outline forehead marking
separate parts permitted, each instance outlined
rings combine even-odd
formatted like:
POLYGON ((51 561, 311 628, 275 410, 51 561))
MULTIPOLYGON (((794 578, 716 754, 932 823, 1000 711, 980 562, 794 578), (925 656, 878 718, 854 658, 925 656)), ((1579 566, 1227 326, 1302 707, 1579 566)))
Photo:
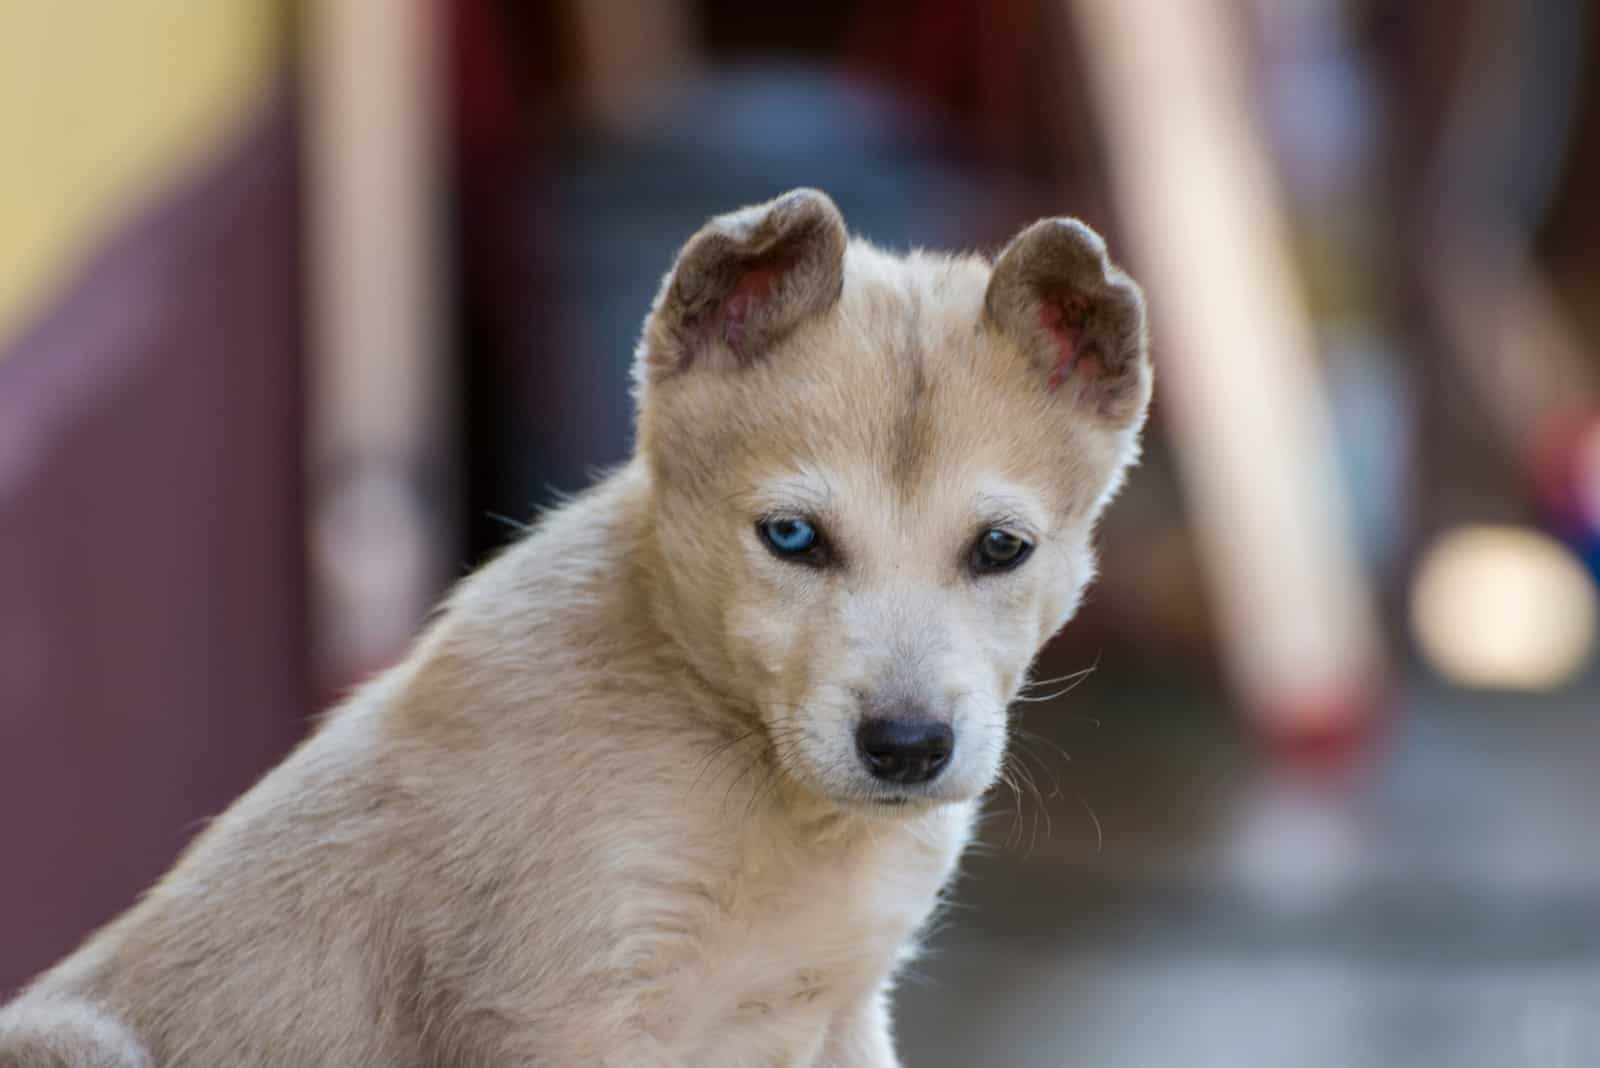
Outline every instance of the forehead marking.
POLYGON ((922 295, 916 284, 909 281, 903 290, 904 304, 897 352, 890 354, 898 368, 903 368, 906 376, 906 386, 893 432, 891 451, 891 481, 903 499, 909 499, 923 475, 931 449, 931 384, 928 377, 922 314, 922 295))

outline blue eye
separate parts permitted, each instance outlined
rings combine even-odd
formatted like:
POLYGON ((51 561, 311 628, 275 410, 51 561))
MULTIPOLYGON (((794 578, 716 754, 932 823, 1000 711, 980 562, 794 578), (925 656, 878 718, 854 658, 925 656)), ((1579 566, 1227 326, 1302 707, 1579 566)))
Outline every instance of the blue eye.
POLYGON ((821 547, 821 539, 815 526, 807 519, 792 517, 777 517, 760 521, 757 526, 760 536, 771 551, 782 558, 814 559, 821 547))

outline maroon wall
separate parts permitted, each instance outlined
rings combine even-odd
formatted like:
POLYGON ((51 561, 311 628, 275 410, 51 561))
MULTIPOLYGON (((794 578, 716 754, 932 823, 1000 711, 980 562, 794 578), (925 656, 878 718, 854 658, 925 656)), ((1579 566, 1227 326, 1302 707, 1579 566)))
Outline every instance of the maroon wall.
POLYGON ((227 152, 106 245, 56 303, 0 357, 0 998, 125 907, 172 859, 203 818, 216 813, 302 734, 307 714, 300 509, 300 315, 295 145, 287 105, 280 100, 227 152))

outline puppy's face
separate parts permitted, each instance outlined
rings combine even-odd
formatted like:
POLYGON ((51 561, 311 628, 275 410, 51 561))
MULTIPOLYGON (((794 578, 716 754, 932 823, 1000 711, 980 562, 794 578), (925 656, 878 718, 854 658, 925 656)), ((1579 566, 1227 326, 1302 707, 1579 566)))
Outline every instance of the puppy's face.
POLYGON ((1071 617, 1093 572, 1092 526, 1133 456, 1150 386, 1139 291, 1106 261, 1100 240, 1079 223, 1039 223, 1014 240, 994 266, 973 258, 893 257, 846 239, 835 209, 820 193, 800 192, 714 221, 686 246, 648 322, 640 357, 641 444, 654 475, 664 614, 701 674, 759 720, 778 766, 796 781, 837 802, 875 805, 974 798, 992 785, 1004 756, 1008 707, 1040 645, 1071 617))

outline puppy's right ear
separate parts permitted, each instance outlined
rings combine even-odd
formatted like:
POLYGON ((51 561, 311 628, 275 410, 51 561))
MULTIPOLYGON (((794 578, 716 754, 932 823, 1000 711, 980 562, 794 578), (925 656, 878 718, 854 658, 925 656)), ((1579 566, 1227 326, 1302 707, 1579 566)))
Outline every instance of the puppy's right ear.
POLYGON ((1148 352, 1144 302, 1139 285, 1110 262, 1103 239, 1079 219, 1057 218, 1039 221, 1023 230, 1001 253, 994 266, 985 299, 985 315, 990 324, 1013 339, 1036 363, 1044 386, 1073 397, 1083 411, 1116 427, 1137 427, 1142 421, 1150 396, 1152 373, 1148 352))
POLYGON ((714 218, 687 242, 665 279, 647 319, 637 354, 635 377, 642 386, 685 371, 699 360, 735 367, 750 365, 801 321, 830 309, 840 296, 847 233, 838 209, 826 195, 813 189, 796 189, 768 202, 714 218))

